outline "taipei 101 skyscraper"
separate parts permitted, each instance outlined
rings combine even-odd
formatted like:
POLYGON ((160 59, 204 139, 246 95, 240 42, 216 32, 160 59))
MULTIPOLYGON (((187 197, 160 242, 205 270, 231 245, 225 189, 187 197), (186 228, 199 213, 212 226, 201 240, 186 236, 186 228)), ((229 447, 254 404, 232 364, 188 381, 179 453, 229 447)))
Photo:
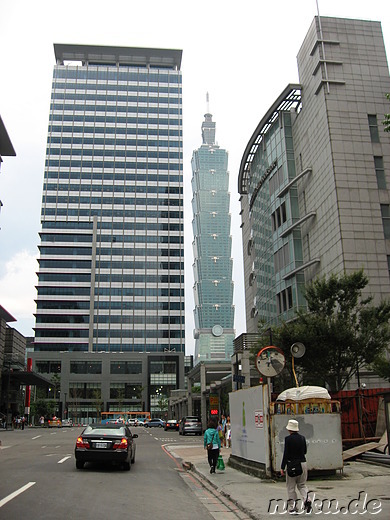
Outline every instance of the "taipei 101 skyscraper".
POLYGON ((231 257, 232 239, 230 234, 231 218, 229 211, 230 204, 228 162, 228 152, 219 147, 215 140, 216 125, 211 116, 208 109, 202 127, 202 146, 193 152, 192 161, 193 223, 194 276, 195 362, 229 360, 233 352, 233 341, 235 337, 232 270, 233 262, 231 257))

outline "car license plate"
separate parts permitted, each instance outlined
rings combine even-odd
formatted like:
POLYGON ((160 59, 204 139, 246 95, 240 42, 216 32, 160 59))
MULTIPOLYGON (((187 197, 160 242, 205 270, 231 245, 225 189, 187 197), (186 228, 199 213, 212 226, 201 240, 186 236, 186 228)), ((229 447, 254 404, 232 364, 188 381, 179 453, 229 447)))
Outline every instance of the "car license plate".
POLYGON ((107 448, 107 443, 103 442, 96 442, 95 444, 95 448, 99 449, 103 449, 107 448))

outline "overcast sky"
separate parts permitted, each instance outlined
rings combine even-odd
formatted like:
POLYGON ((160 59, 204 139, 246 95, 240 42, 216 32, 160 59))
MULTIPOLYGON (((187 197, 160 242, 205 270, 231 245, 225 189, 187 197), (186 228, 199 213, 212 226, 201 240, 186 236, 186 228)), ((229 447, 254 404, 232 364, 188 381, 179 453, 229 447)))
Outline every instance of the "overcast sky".
MULTIPOLYGON (((194 352, 193 327, 192 253, 191 162, 192 151, 201 145, 201 126, 206 110, 206 91, 210 96, 210 110, 217 125, 217 143, 229 152, 229 161, 232 225, 236 320, 235 325, 237 335, 245 331, 245 318, 241 236, 237 182, 239 165, 246 145, 261 118, 288 83, 298 82, 296 56, 317 10, 316 0, 302 0, 295 2, 284 0, 243 0, 239 2, 216 0, 150 0, 143 2, 131 0, 35 0, 1 0, 0 35, 0 113, 17 154, 14 158, 4 157, 0 177, 0 198, 4 205, 0 217, 0 304, 18 320, 12 326, 26 336, 33 335, 36 289, 35 291, 40 222, 40 212, 52 73, 54 62, 53 43, 63 43, 183 49, 182 69, 183 84, 186 269, 186 323, 187 355, 194 352)), ((381 21, 387 52, 390 48, 390 2, 386 0, 319 0, 320 15, 381 21)))

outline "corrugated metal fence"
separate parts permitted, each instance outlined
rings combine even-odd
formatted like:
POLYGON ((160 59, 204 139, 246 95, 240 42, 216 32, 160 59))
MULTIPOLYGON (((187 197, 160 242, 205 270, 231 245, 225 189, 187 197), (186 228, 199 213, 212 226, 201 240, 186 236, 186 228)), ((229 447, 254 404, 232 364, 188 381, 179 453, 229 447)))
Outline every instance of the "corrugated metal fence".
POLYGON ((341 414, 342 436, 344 442, 373 440, 376 436, 376 426, 379 402, 382 394, 390 390, 387 388, 377 388, 375 389, 363 389, 335 392, 331 393, 331 398, 340 401, 341 407, 341 414))

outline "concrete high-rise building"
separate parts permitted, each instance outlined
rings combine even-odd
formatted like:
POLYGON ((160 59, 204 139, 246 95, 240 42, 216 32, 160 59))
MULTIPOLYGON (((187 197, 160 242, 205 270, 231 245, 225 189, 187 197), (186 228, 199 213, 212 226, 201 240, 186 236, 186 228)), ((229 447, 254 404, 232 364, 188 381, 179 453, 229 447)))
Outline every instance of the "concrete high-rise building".
POLYGON ((231 248, 232 242, 230 233, 231 221, 229 210, 230 202, 228 164, 228 152, 217 145, 215 139, 216 126, 208 112, 202 125, 202 146, 193 152, 192 162, 193 222, 194 275, 195 323, 195 364, 207 360, 229 360, 233 352, 234 328, 234 315, 231 248))
POLYGON ((351 272, 363 268, 370 281, 366 291, 374 297, 374 304, 390 297, 390 134, 384 132, 382 122, 388 109, 386 93, 390 92, 389 72, 380 22, 315 17, 298 54, 299 84, 288 85, 265 114, 249 141, 241 162, 238 185, 241 196, 245 283, 247 333, 257 333, 259 320, 270 326, 292 318, 299 307, 305 307, 303 286, 314 278, 335 273, 351 272))
POLYGON ((56 63, 53 77, 42 204, 37 304, 34 351, 145 352, 185 352, 183 206, 181 50, 173 50, 54 44, 56 63))

